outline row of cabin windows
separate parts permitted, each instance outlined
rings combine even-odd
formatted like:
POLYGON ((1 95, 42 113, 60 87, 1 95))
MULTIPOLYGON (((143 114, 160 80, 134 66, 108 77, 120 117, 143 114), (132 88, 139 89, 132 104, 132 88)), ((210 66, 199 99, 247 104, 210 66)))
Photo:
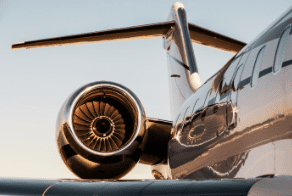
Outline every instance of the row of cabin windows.
MULTIPOLYGON (((276 53, 274 60, 273 68, 272 69, 274 73, 277 73, 280 69, 282 65, 284 57, 285 49, 286 51, 289 36, 291 29, 289 25, 283 32, 281 36, 280 37, 277 48, 276 53)), ((260 71, 263 64, 264 56, 266 50, 266 46, 263 46, 259 51, 255 60, 251 77, 250 84, 251 82, 251 87, 255 87, 260 76, 260 71)), ((236 69, 236 74, 233 81, 233 86, 234 90, 237 90, 239 86, 241 73, 243 68, 243 63, 236 69)), ((232 79, 227 80, 229 79, 228 78, 224 78, 225 82, 222 83, 222 92, 228 90, 224 88, 229 87, 225 85, 232 79)), ((234 65, 235 68, 238 63, 240 59, 241 58, 239 58, 230 66, 234 65)), ((234 69, 229 70, 233 72, 234 69)))
MULTIPOLYGON (((240 61, 242 57, 240 57, 235 60, 229 67, 224 75, 225 75, 222 85, 221 92, 224 92, 230 88, 230 87, 227 85, 232 83, 232 88, 236 91, 239 87, 241 76, 242 71, 244 67, 242 62, 238 67, 237 65, 240 61), (231 74, 234 73, 236 74, 231 74), (233 78, 233 83, 232 81, 233 78)), ((282 65, 284 57, 284 54, 287 46, 289 35, 291 30, 291 26, 289 25, 283 32, 279 40, 274 61, 273 68, 273 72, 275 73, 279 71, 282 65)), ((264 45, 259 51, 256 58, 253 68, 252 75, 250 83, 251 83, 251 87, 255 87, 257 83, 264 58, 265 50, 266 52, 266 48, 264 45)), ((204 107, 205 107, 210 104, 208 103, 210 102, 209 98, 210 90, 209 90, 206 95, 204 103, 204 107)), ((197 99, 192 109, 192 113, 193 115, 197 103, 198 103, 199 99, 197 99)), ((186 116, 187 111, 191 108, 188 107, 185 112, 184 115, 183 120, 186 116)), ((181 115, 179 115, 176 121, 177 124, 177 122, 180 116, 181 115)), ((216 92, 215 99, 217 94, 216 92)))
MULTIPOLYGON (((279 72, 282 66, 283 61, 285 52, 287 47, 289 35, 291 30, 291 28, 289 25, 283 32, 281 36, 280 37, 276 51, 272 71, 275 73, 279 72)), ((267 47, 263 46, 258 53, 253 69, 251 81, 251 87, 255 87, 260 76, 260 71, 263 64, 264 56, 266 49, 266 48, 267 47)))

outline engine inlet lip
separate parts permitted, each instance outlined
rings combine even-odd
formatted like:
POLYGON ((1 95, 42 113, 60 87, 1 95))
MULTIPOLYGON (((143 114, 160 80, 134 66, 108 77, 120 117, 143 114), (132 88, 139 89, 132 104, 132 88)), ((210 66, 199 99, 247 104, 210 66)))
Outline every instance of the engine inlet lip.
POLYGON ((129 148, 138 137, 144 135, 142 124, 145 121, 146 117, 143 106, 140 104, 140 100, 137 97, 132 91, 121 85, 113 82, 103 81, 95 82, 86 85, 82 87, 75 91, 72 95, 72 99, 68 100, 67 115, 66 119, 68 127, 68 131, 71 136, 75 142, 79 145, 79 147, 93 155, 102 156, 109 156, 123 154, 124 150, 129 148), (137 113, 136 122, 136 127, 135 132, 131 139, 121 148, 112 152, 99 152, 91 149, 85 145, 83 143, 77 136, 74 130, 73 121, 73 115, 77 105, 83 98, 91 92, 98 89, 102 89, 103 87, 110 90, 114 90, 119 93, 125 96, 133 106, 137 113))

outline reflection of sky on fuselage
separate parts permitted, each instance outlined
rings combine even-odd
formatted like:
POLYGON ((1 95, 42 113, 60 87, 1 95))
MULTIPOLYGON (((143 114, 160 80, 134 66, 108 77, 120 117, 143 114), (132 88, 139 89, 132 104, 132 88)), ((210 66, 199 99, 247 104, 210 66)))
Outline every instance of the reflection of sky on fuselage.
MULTIPOLYGON (((55 123, 59 109, 69 95, 81 85, 98 80, 107 80, 120 83, 131 89, 139 98, 144 106, 147 116, 166 119, 170 120, 166 58, 166 53, 163 49, 161 39, 73 46, 25 50, 11 50, 11 45, 18 42, 81 33, 160 22, 165 21, 168 15, 173 1, 168 0, 139 2, 135 1, 76 1, 68 0, 60 2, 55 1, 19 0, 0 1, 0 60, 1 64, 0 79, 1 102, 0 125, 1 134, 0 141, 1 145, 0 152, 2 159, 0 167, 1 176, 40 178, 70 178, 74 177, 62 162, 57 152, 55 141, 55 123)), ((187 17, 189 22, 246 42, 251 40, 290 6, 290 1, 244 1, 235 3, 231 0, 218 2, 210 0, 205 2, 189 1, 182 2, 187 12, 187 17)), ((234 55, 201 46, 193 45, 201 78, 203 82, 224 65, 234 55)), ((139 165, 126 177, 133 178, 151 178, 149 167, 139 165)))

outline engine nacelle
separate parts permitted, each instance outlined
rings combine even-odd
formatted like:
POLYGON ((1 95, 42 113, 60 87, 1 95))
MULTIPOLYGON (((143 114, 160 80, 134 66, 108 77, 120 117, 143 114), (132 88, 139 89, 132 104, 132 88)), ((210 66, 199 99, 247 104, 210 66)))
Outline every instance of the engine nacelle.
POLYGON ((78 176, 82 178, 93 179, 117 179, 127 174, 136 164, 142 155, 147 137, 145 133, 146 116, 143 107, 141 103, 134 93, 122 85, 111 82, 100 81, 88 84, 75 91, 66 101, 60 111, 58 118, 56 139, 59 152, 63 160, 70 170, 78 176))

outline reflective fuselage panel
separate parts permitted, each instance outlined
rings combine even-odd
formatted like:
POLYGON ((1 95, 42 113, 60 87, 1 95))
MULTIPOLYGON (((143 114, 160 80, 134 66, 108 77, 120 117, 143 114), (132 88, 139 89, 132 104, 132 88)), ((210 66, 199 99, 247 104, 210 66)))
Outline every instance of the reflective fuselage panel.
POLYGON ((268 175, 292 175, 291 155, 292 151, 292 87, 292 41, 291 30, 292 16, 291 9, 256 39, 244 48, 216 74, 198 89, 184 104, 176 115, 173 122, 173 138, 169 143, 169 163, 171 174, 171 178, 180 179, 188 178, 195 179, 226 178, 250 178, 268 175))

